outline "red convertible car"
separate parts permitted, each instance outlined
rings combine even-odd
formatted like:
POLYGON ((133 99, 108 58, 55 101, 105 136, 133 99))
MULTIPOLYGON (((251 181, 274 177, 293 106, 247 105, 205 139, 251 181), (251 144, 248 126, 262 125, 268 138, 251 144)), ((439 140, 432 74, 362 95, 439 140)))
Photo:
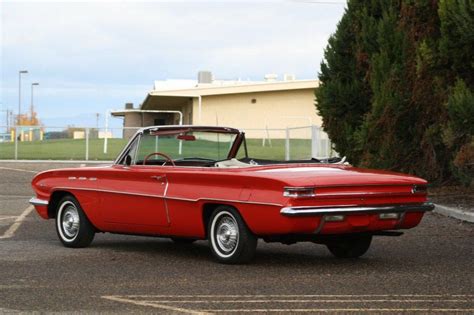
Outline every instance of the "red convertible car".
POLYGON ((233 128, 194 126, 157 126, 140 129, 111 166, 90 167, 52 170, 40 173, 31 182, 37 196, 30 200, 41 217, 55 220, 58 237, 65 247, 84 247, 90 245, 96 232, 104 232, 168 237, 179 244, 207 239, 213 255, 222 263, 241 263, 250 261, 254 256, 259 238, 269 242, 293 243, 307 241, 325 245, 334 256, 344 258, 357 258, 367 251, 374 235, 398 236, 403 233, 396 230, 413 228, 418 225, 425 212, 433 209, 433 204, 427 202, 427 181, 416 177, 397 173, 356 168, 342 163, 338 158, 326 160, 277 161, 256 159, 249 156, 244 132, 233 128))

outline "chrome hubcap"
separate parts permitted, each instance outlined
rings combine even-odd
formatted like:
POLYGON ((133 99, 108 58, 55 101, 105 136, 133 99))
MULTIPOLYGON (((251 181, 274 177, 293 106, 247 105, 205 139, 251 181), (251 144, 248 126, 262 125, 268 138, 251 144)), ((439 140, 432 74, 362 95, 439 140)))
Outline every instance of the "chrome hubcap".
POLYGON ((219 247, 223 252, 228 253, 233 251, 236 247, 238 243, 239 235, 237 223, 234 218, 226 215, 219 219, 216 230, 216 237, 217 243, 219 247))
POLYGON ((65 235, 69 238, 74 238, 77 234, 79 230, 79 227, 80 221, 77 209, 73 206, 72 205, 68 205, 66 209, 65 208, 64 213, 62 217, 62 227, 65 235))

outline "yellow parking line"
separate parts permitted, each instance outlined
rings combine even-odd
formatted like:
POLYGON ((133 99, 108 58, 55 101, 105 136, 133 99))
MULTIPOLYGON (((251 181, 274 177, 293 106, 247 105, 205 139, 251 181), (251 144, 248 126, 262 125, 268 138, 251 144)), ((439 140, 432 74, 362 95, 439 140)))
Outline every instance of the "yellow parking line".
POLYGON ((264 298, 275 297, 301 297, 306 298, 317 297, 321 298, 336 297, 349 298, 354 297, 358 298, 363 297, 413 297, 417 298, 424 297, 438 298, 449 297, 474 297, 474 294, 363 294, 359 295, 341 294, 322 294, 300 295, 296 294, 284 295, 286 294, 278 295, 273 295, 268 295, 125 295, 129 298, 141 298, 145 297, 166 298, 221 298, 219 297, 228 298, 256 298, 260 297, 264 298))
POLYGON ((0 220, 5 220, 15 218, 17 218, 17 216, 2 216, 1 218, 0 216, 0 220))
POLYGON ((166 305, 161 305, 161 304, 138 301, 127 299, 115 296, 102 296, 102 298, 110 300, 124 303, 128 303, 140 306, 146 306, 160 309, 169 311, 180 312, 190 314, 200 315, 209 314, 208 312, 199 311, 186 309, 184 308, 174 307, 166 305))
POLYGON ((357 299, 335 300, 311 299, 294 300, 282 299, 258 300, 181 300, 175 299, 177 300, 140 300, 141 302, 154 303, 182 303, 189 304, 212 303, 226 303, 230 304, 247 303, 312 303, 365 303, 369 302, 376 303, 442 303, 448 302, 449 303, 468 303, 472 302, 471 300, 453 299, 446 300, 432 299, 411 299, 407 300, 399 299, 394 300, 388 299, 357 299))
POLYGON ((312 313, 319 312, 349 312, 354 313, 377 312, 427 312, 431 313, 436 312, 446 312, 450 313, 455 312, 473 312, 474 309, 450 308, 337 308, 314 308, 312 309, 233 309, 211 310, 200 310, 203 312, 223 313, 240 312, 250 313, 257 312, 271 312, 288 313, 308 312, 312 313))
POLYGON ((33 206, 30 206, 24 210, 21 214, 15 221, 0 238, 1 239, 5 239, 13 237, 18 228, 19 228, 27 216, 31 213, 34 208, 33 206))
POLYGON ((300 312, 311 313, 343 312, 350 313, 374 313, 397 312, 434 312, 443 313, 466 312, 471 314, 474 310, 471 305, 472 301, 473 294, 403 294, 331 295, 327 295, 135 295, 113 296, 103 296, 102 298, 120 302, 178 312, 193 314, 232 313, 296 313, 300 312), (222 309, 223 304, 220 309, 199 309, 198 304, 213 304, 215 303, 228 304, 240 303, 258 304, 279 303, 319 303, 319 308, 312 307, 304 308, 275 308, 258 306, 254 308, 248 307, 242 308, 222 309), (397 303, 393 308, 385 306, 366 308, 348 305, 344 308, 340 306, 349 303, 397 303), (420 306, 412 303, 429 303, 433 306, 420 306), (456 303, 459 305, 451 306, 439 305, 443 303, 456 303), (403 308, 402 304, 412 304, 403 308), (331 308, 328 304, 331 304, 336 307, 331 308), (180 305, 188 305, 185 309, 180 305))
POLYGON ((37 171, 28 170, 22 169, 12 168, 4 167, 0 167, 0 169, 9 170, 22 172, 35 173, 35 174, 39 172, 37 171))

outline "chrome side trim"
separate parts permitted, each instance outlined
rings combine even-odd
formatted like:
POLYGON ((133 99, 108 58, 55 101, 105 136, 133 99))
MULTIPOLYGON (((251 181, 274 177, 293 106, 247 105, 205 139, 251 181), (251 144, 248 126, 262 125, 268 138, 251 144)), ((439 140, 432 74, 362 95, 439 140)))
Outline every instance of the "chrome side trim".
POLYGON ((120 191, 101 189, 84 188, 76 187, 57 187, 54 189, 59 190, 65 189, 68 190, 77 190, 90 191, 111 193, 116 194, 133 195, 154 198, 161 198, 167 200, 174 200, 192 202, 196 202, 204 200, 206 201, 227 202, 232 202, 246 204, 252 204, 261 205, 282 207, 282 204, 261 202, 246 201, 226 199, 211 198, 205 197, 194 199, 179 197, 172 197, 161 195, 157 195, 137 193, 120 191))
POLYGON ((124 154, 128 149, 130 145, 134 142, 136 138, 142 134, 145 128, 141 128, 136 131, 136 132, 130 139, 122 150, 118 155, 113 164, 113 165, 117 165, 121 159, 122 159, 124 154))
POLYGON ((285 216, 309 216, 330 214, 339 213, 353 213, 357 212, 366 213, 376 212, 374 213, 394 212, 417 211, 430 211, 434 209, 434 204, 428 202, 423 203, 387 205, 370 206, 366 206, 354 205, 334 207, 329 206, 317 207, 308 206, 298 207, 285 207, 281 209, 280 213, 285 216))
POLYGON ((204 197, 196 199, 192 199, 177 197, 166 197, 166 199, 175 200, 187 201, 192 202, 196 202, 204 200, 208 201, 225 202, 232 202, 246 204, 253 204, 260 205, 275 206, 280 207, 283 205, 275 203, 258 202, 250 201, 232 200, 228 199, 210 198, 204 197))
MULTIPOLYGON (((321 193, 315 194, 315 196, 313 197, 320 198, 333 198, 348 197, 369 196, 412 196, 413 194, 411 191, 409 192, 352 192, 330 193, 321 193)), ((420 194, 422 193, 417 193, 420 194)))
POLYGON ((55 190, 63 190, 61 189, 70 190, 77 190, 86 191, 101 192, 112 193, 116 194, 133 195, 146 197, 157 198, 164 198, 164 196, 162 195, 156 195, 139 193, 127 192, 123 191, 119 191, 103 189, 84 188, 82 187, 55 187, 55 190))
POLYGON ((166 176, 163 176, 163 177, 166 182, 166 184, 163 195, 164 199, 163 197, 164 200, 163 200, 166 213, 168 225, 172 224, 171 223, 169 212, 169 210, 166 197, 169 185, 169 184, 168 180, 166 176))
POLYGON ((34 197, 30 199, 29 202, 31 204, 34 206, 46 206, 50 203, 46 200, 41 199, 34 197))

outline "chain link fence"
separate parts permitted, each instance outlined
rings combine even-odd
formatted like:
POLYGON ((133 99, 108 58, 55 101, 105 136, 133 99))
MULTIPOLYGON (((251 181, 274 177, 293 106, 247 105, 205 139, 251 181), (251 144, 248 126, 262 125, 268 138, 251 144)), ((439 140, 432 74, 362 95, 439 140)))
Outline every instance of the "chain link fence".
MULTIPOLYGON (((112 161, 119 154, 130 138, 139 128, 107 128, 73 127, 21 126, 6 127, 0 125, 0 160, 60 160, 83 161, 112 161)), ((249 156, 253 158, 288 160, 300 160, 313 158, 325 158, 337 156, 327 135, 319 126, 309 126, 275 129, 245 129, 249 156)))

